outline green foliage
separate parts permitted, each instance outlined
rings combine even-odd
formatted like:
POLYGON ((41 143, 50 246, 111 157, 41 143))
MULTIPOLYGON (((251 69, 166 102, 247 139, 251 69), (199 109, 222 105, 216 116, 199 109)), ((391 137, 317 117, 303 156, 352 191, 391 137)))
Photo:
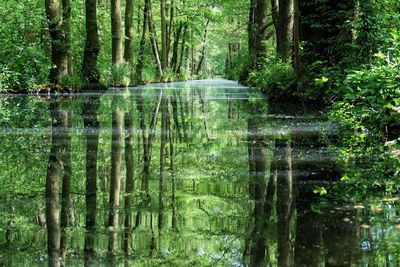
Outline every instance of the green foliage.
POLYGON ((279 99, 287 95, 290 91, 295 81, 295 77, 294 73, 293 68, 290 62, 283 62, 279 60, 272 59, 267 61, 263 66, 265 66, 260 70, 255 70, 250 73, 248 80, 248 84, 256 86, 261 88, 270 98, 279 99))
POLYGON ((48 38, 45 30, 46 22, 45 16, 43 16, 44 6, 43 1, 28 1, 24 3, 12 0, 0 6, 0 88, 4 89, 6 88, 16 90, 26 90, 35 86, 46 82, 48 76, 49 64, 48 38))
POLYGON ((130 85, 131 69, 132 68, 129 63, 124 62, 116 65, 112 65, 109 72, 107 74, 108 79, 108 83, 106 84, 110 84, 112 86, 126 86, 130 85))

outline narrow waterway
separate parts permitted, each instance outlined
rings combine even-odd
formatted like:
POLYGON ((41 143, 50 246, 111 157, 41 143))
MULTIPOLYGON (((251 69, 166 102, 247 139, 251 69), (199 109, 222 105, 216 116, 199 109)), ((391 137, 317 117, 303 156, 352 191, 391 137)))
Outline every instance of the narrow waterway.
POLYGON ((329 144, 338 134, 336 125, 327 122, 324 112, 316 108, 283 104, 270 104, 257 90, 241 86, 232 81, 214 79, 119 89, 114 87, 103 93, 27 96, 0 95, 0 266, 116 266, 400 266, 399 201, 395 199, 358 203, 347 203, 338 200, 321 201, 317 189, 336 182, 342 177, 341 169, 329 144), (48 249, 56 257, 48 262, 48 249))

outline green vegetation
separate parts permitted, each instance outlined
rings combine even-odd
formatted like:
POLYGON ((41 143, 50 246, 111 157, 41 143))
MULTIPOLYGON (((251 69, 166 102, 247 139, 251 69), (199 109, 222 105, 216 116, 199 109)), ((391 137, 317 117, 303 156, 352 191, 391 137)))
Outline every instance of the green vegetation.
POLYGON ((12 258, 20 252, 16 265, 31 265, 27 255, 43 258, 46 245, 49 266, 59 266, 64 263, 89 266, 108 264, 118 266, 123 258, 140 266, 159 265, 309 266, 361 264, 399 266, 398 247, 391 247, 398 236, 392 229, 399 228, 397 219, 385 225, 382 219, 399 210, 400 177, 400 4, 398 0, 68 0, 10 0, 0 6, 0 222, 0 265, 13 265, 12 258), (373 235, 364 230, 371 227, 390 236, 373 235), (330 240, 331 230, 344 240, 330 240), (375 247, 362 238, 375 241, 381 247, 375 247), (312 241, 308 233, 316 233, 312 241))

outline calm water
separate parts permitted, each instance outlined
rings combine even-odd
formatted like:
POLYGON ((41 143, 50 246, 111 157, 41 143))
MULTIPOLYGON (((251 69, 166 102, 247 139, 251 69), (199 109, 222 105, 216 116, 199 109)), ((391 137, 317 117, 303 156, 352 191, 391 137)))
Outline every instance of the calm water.
POLYGON ((0 266, 117 266, 400 266, 399 203, 397 199, 385 199, 378 202, 346 203, 332 200, 322 202, 313 189, 337 181, 341 176, 340 167, 333 159, 335 155, 325 144, 337 135, 336 126, 327 123, 319 111, 309 108, 284 105, 267 105, 267 101, 255 91, 226 80, 208 80, 126 89, 112 89, 102 94, 94 93, 78 95, 44 96, 0 96, 0 266), (57 257, 48 264, 47 248, 59 244, 57 234, 65 241, 65 260, 59 261, 57 257), (67 218, 67 228, 57 219, 46 222, 46 207, 57 218, 67 218), (70 184, 69 198, 61 199, 67 184, 70 184), (47 238, 47 224, 53 237, 47 238), (46 177, 52 181, 46 188, 46 177))

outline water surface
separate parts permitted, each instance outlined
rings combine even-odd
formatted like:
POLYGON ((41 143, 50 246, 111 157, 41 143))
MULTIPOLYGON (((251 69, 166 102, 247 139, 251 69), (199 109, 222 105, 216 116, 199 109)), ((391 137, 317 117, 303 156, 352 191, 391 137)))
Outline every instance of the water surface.
POLYGON ((46 203, 59 218, 61 209, 68 207, 68 228, 60 226, 66 241, 65 259, 52 261, 48 265, 65 264, 69 266, 227 266, 396 266, 400 265, 398 199, 385 199, 377 202, 351 203, 336 200, 324 201, 313 191, 317 188, 337 182, 341 175, 341 166, 334 160, 335 154, 327 145, 337 134, 337 127, 327 122, 323 112, 315 108, 280 104, 269 104, 257 90, 240 86, 235 82, 219 79, 155 85, 124 89, 112 88, 108 92, 71 95, 11 96, 0 96, 0 266, 44 266, 48 264, 48 243, 46 226, 55 226, 45 221, 46 203), (61 170, 58 180, 59 193, 46 200, 46 180, 57 168, 61 170), (63 175, 70 173, 70 200, 66 203, 61 199, 63 175), (97 189, 88 204, 87 177, 94 177, 97 189), (120 204, 110 208, 110 196, 113 192, 119 194, 120 204), (120 182, 120 193, 109 185, 113 179, 120 182), (89 228, 86 219, 95 215, 95 227, 89 228), (129 193, 128 179, 133 179, 133 194, 129 193), (89 239, 94 242, 90 251, 85 244, 89 239), (116 220, 116 227, 110 227, 110 217, 116 220))

